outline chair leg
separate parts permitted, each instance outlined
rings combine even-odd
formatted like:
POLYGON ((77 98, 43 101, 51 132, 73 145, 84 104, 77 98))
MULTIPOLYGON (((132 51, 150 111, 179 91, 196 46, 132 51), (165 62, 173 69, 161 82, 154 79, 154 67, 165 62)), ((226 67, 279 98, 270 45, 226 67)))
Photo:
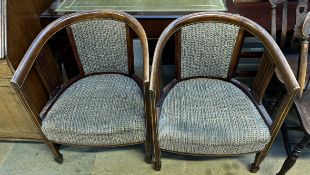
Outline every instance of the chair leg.
POLYGON ((152 127, 151 117, 150 108, 149 93, 149 84, 144 84, 144 93, 145 91, 144 98, 145 112, 145 116, 146 134, 145 147, 146 155, 145 159, 146 163, 147 163, 151 164, 152 162, 152 127))
POLYGON ((154 168, 156 171, 160 171, 161 169, 161 152, 158 141, 156 141, 156 143, 154 145, 154 160, 155 158, 154 163, 154 168))
POLYGON ((255 157, 254 163, 251 164, 250 171, 252 173, 256 173, 259 169, 260 161, 259 163, 259 158, 262 152, 258 153, 257 153, 255 157))
POLYGON ((252 173, 256 173, 259 169, 259 167, 262 162, 268 154, 275 140, 278 133, 281 128, 278 126, 282 126, 283 121, 288 112, 287 108, 288 109, 290 109, 291 106, 293 101, 292 100, 292 95, 285 95, 285 96, 283 99, 279 108, 279 111, 281 111, 281 113, 278 113, 276 117, 278 121, 276 122, 281 125, 276 125, 273 129, 270 140, 269 142, 261 152, 257 153, 255 158, 254 163, 252 163, 250 170, 252 173))
POLYGON ((269 150, 265 148, 264 150, 256 154, 255 158, 254 163, 251 164, 250 171, 252 173, 256 173, 259 169, 259 167, 260 165, 267 155, 268 151, 266 150, 269 150))
POLYGON ((281 128, 281 131, 284 143, 285 148, 287 155, 288 156, 289 156, 291 151, 291 147, 288 135, 287 127, 285 123, 284 122, 281 128))
POLYGON ((309 141, 310 137, 309 135, 305 135, 302 139, 297 145, 292 152, 287 158, 282 166, 282 167, 278 174, 276 175, 284 175, 293 167, 296 162, 297 158, 299 158, 300 154, 305 146, 306 146, 309 141))
POLYGON ((152 162, 151 147, 151 142, 150 135, 148 132, 146 135, 145 147, 146 155, 145 159, 146 163, 151 164, 152 162))
POLYGON ((60 164, 63 163, 63 156, 59 151, 59 145, 56 144, 49 141, 50 140, 45 140, 45 142, 48 147, 53 154, 54 158, 55 161, 60 164))

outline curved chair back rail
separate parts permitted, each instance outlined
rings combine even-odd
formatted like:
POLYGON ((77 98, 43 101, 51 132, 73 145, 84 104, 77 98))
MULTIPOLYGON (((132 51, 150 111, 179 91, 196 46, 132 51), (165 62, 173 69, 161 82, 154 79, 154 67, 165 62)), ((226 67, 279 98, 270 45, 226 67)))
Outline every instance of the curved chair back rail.
MULTIPOLYGON (((159 110, 157 110, 157 105, 162 102, 157 101, 160 99, 160 80, 161 56, 164 47, 169 38, 183 27, 198 23, 222 23, 237 26, 255 36, 265 46, 266 50, 256 76, 251 90, 256 102, 260 107, 258 108, 263 108, 261 102, 267 87, 276 68, 284 78, 284 83, 287 90, 287 94, 282 102, 277 114, 273 121, 270 121, 270 140, 262 151, 258 152, 252 167, 251 171, 256 172, 260 164, 267 155, 286 116, 296 94, 299 89, 298 83, 289 65, 280 49, 268 32, 256 23, 244 17, 238 15, 226 13, 217 12, 213 13, 203 12, 188 15, 180 18, 171 23, 163 32, 158 41, 155 50, 150 81, 151 115, 153 139, 155 154, 155 169, 160 170, 160 152, 158 153, 159 146, 158 135, 159 110)), ((232 77, 228 76, 223 78, 227 81, 233 81, 232 77)), ((233 54, 232 57, 239 57, 239 52, 237 56, 233 54)), ((178 82, 183 79, 177 78, 178 82)), ((264 109, 260 109, 263 114, 264 109)))
POLYGON ((104 11, 97 11, 77 13, 67 15, 60 18, 56 20, 50 24, 43 30, 40 33, 31 45, 29 49, 26 53, 20 64, 17 69, 12 79, 12 82, 20 87, 22 87, 25 80, 30 71, 33 66, 36 59, 43 47, 50 38, 56 33, 62 29, 73 24, 83 21, 98 19, 111 19, 126 23, 129 26, 134 30, 139 38, 140 38, 143 49, 143 56, 144 60, 143 64, 144 70, 144 82, 149 82, 149 72, 148 68, 149 62, 148 57, 149 59, 148 47, 147 38, 145 33, 142 27, 136 19, 126 13, 118 12, 110 10, 104 11))

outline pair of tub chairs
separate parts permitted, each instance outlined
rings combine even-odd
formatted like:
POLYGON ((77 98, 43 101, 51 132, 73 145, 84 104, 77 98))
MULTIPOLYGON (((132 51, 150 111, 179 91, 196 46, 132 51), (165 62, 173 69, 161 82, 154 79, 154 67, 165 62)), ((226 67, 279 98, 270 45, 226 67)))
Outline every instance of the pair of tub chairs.
POLYGON ((236 155, 247 153, 257 153, 250 172, 256 172, 269 151, 286 116, 296 94, 299 90, 299 86, 283 54, 272 38, 264 29, 254 22, 238 15, 226 13, 195 13, 177 19, 166 28, 158 40, 154 54, 151 75, 149 75, 149 58, 147 37, 142 27, 136 19, 126 13, 114 11, 93 11, 72 14, 59 18, 48 26, 40 33, 24 56, 12 79, 12 84, 23 101, 44 141, 53 154, 56 161, 60 163, 64 160, 57 145, 102 146, 118 146, 145 143, 146 162, 153 162, 155 170, 161 170, 161 150, 192 155, 208 155, 213 156, 236 155), (71 43, 79 70, 79 76, 64 82, 59 69, 43 54, 44 46, 53 35, 61 29, 66 29, 71 43), (234 79, 243 42, 247 32, 259 39, 266 48, 252 87, 248 87, 234 79), (282 77, 287 91, 276 116, 271 120, 262 103, 262 98, 276 69, 282 77), (176 75, 174 80, 162 89, 161 78, 161 56, 165 43, 174 35, 177 44, 175 52, 176 75), (134 65, 132 36, 129 32, 134 32, 142 44, 144 76, 142 80, 135 74, 134 65), (38 88, 46 90, 40 94, 42 105, 36 100, 38 88))

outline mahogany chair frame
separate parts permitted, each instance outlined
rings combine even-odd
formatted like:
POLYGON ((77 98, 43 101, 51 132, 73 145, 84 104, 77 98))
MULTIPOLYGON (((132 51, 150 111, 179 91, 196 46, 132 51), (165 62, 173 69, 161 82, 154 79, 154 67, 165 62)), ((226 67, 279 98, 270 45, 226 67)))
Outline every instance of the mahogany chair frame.
MULTIPOLYGON (((151 161, 151 143, 150 134, 148 131, 150 127, 149 112, 149 99, 148 95, 149 83, 149 55, 147 38, 144 30, 138 21, 133 17, 126 13, 109 10, 103 11, 94 11, 78 13, 73 13, 62 17, 56 20, 43 29, 31 45, 17 69, 11 81, 12 85, 21 99, 43 140, 53 154, 56 161, 60 163, 63 161, 63 156, 59 151, 58 144, 69 144, 63 143, 54 143, 46 138, 41 129, 42 120, 53 104, 66 89, 75 82, 85 77, 93 75, 93 74, 85 75, 79 59, 78 59, 76 46, 72 46, 73 51, 75 54, 77 64, 79 68, 79 75, 64 83, 63 83, 60 72, 57 68, 57 66, 52 66, 52 60, 48 60, 42 52, 44 47, 50 38, 59 31, 63 29, 67 29, 69 37, 72 41, 70 37, 70 25, 78 22, 97 19, 110 19, 122 22, 126 24, 127 49, 128 51, 128 74, 122 74, 135 80, 143 90, 144 96, 145 122, 147 130, 145 143, 146 155, 146 161, 150 163, 151 161), (31 86, 32 72, 37 70, 44 85, 43 87, 48 93, 49 99, 45 101, 46 106, 40 107, 31 99, 31 93, 37 86, 31 86), (136 75, 134 69, 133 47, 132 32, 135 32, 141 42, 143 51, 143 68, 144 75, 142 80, 136 75)), ((84 146, 124 146, 122 145, 81 145, 84 146)), ((98 74, 109 74, 109 72, 99 72, 98 74)), ((129 143, 125 145, 138 144, 136 143, 129 143)))
MULTIPOLYGON (((163 49, 167 41, 176 32, 177 44, 180 43, 180 38, 177 33, 181 27, 191 24, 202 22, 220 22, 240 26, 240 29, 232 56, 231 62, 227 77, 225 81, 233 83, 250 97, 264 119, 270 129, 271 137, 270 141, 261 152, 257 152, 254 163, 251 166, 251 172, 257 172, 261 163, 267 155, 293 102, 294 97, 299 90, 299 86, 291 69, 282 52, 268 32, 254 22, 244 17, 238 15, 226 13, 216 12, 211 13, 203 12, 188 15, 180 18, 171 23, 164 31, 160 37, 156 46, 153 61, 150 83, 150 95, 151 105, 150 109, 151 115, 152 135, 154 163, 154 170, 161 170, 161 152, 158 139, 158 125, 160 109, 160 104, 164 95, 161 94, 161 80, 160 76, 161 66, 161 57, 163 49), (233 78, 235 74, 238 62, 240 51, 242 47, 245 30, 258 38, 266 48, 266 53, 263 55, 262 62, 257 72, 252 89, 250 89, 233 78), (277 114, 273 121, 271 119, 262 104, 262 99, 273 74, 276 68, 284 78, 284 83, 287 90, 287 94, 282 102, 277 114)), ((176 77, 174 81, 164 88, 164 94, 172 88, 174 84, 184 80, 180 78, 180 63, 178 55, 180 55, 180 51, 179 47, 176 47, 176 77)), ((204 77, 207 78, 216 78, 214 77, 204 77)))

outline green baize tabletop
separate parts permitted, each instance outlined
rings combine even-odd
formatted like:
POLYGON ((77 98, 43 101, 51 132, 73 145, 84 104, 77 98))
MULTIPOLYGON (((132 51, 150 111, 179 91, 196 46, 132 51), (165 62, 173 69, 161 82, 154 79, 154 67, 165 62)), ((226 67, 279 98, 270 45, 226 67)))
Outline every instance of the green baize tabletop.
POLYGON ((74 11, 97 10, 101 10, 108 9, 124 11, 129 12, 179 12, 186 11, 191 12, 191 11, 195 12, 200 11, 225 11, 227 10, 223 0, 64 0, 56 10, 58 12, 70 12, 74 11))

